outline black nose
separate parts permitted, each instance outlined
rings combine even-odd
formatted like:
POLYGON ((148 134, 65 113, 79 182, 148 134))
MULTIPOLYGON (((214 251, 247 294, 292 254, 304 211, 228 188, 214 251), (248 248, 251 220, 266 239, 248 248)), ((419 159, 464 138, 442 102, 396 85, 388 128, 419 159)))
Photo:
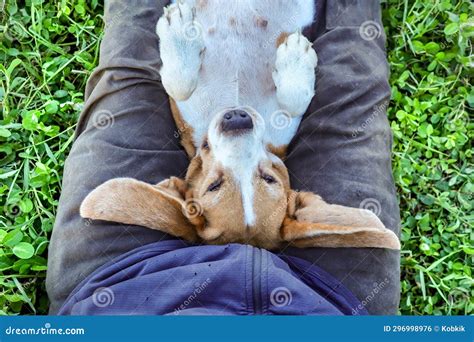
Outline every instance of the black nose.
POLYGON ((253 128, 253 123, 251 118, 249 114, 242 110, 232 110, 225 113, 223 119, 221 123, 222 132, 226 132, 238 130, 247 130, 253 128))

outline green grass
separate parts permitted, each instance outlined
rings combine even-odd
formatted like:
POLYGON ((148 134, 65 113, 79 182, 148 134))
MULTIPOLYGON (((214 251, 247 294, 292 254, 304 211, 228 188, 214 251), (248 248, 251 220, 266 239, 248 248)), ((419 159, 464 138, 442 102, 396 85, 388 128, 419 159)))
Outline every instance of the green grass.
MULTIPOLYGON (((471 40, 474 31, 473 10, 468 1, 418 1, 388 0, 383 3, 383 17, 388 40, 388 55, 391 66, 391 82, 393 93, 389 114, 394 135, 394 174, 399 196, 402 216, 402 294, 400 312, 404 314, 473 314, 473 298, 472 261, 474 250, 472 239, 474 188, 473 181, 474 173, 472 143, 474 132, 469 116, 474 106, 474 92, 470 83, 474 61, 471 40)), ((73 132, 83 101, 85 82, 98 61, 98 48, 103 29, 101 4, 97 1, 71 0, 23 1, 7 0, 0 15, 0 97, 2 112, 0 125, 0 314, 46 314, 48 305, 44 287, 48 241, 52 228, 61 187, 61 177, 65 158, 71 146, 73 132)))

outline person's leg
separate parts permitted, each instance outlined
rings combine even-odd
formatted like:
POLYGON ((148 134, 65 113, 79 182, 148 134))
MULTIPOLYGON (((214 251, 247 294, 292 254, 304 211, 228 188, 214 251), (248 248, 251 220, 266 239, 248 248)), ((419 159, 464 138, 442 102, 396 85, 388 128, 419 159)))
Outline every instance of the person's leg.
MULTIPOLYGON (((319 21, 313 29, 314 46, 318 54, 317 84, 315 97, 289 149, 287 163, 293 188, 312 191, 319 194, 328 202, 374 210, 387 227, 399 233, 399 210, 391 171, 391 131, 386 115, 386 109, 390 96, 388 81, 389 72, 385 51, 385 37, 381 21, 380 4, 376 1, 327 1, 318 1, 319 21)), ((285 253, 299 256, 317 264, 335 276, 354 292, 372 314, 393 314, 397 312, 399 300, 399 251, 379 249, 325 249, 286 249, 285 253)))
POLYGON ((99 67, 95 70, 87 85, 85 107, 79 121, 76 140, 65 165, 62 193, 49 249, 47 289, 51 302, 50 312, 54 314, 75 286, 95 269, 117 256, 137 247, 169 237, 162 233, 145 228, 102 222, 84 220, 79 215, 79 206, 86 195, 94 188, 109 179, 117 177, 131 177, 152 183, 156 183, 172 175, 182 175, 189 162, 180 145, 176 127, 169 111, 168 98, 161 84, 158 72, 160 63, 155 25, 168 1, 146 0, 134 1, 133 6, 129 1, 111 0, 105 2, 105 34, 101 46, 99 67))

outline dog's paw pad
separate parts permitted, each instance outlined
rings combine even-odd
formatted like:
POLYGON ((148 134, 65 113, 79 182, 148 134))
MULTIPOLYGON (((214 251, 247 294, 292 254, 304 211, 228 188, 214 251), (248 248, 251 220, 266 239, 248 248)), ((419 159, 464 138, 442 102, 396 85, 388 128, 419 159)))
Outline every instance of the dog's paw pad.
POLYGON ((278 47, 276 56, 275 69, 273 73, 273 78, 276 88, 278 103, 293 116, 298 116, 304 114, 314 94, 315 73, 315 69, 317 65, 317 56, 308 39, 300 33, 293 33, 278 47))
POLYGON ((164 10, 164 14, 158 21, 156 30, 160 40, 160 54, 163 65, 160 71, 163 85, 170 96, 179 102, 188 99, 197 86, 199 73, 201 66, 204 47, 203 32, 202 27, 197 21, 195 17, 195 9, 191 7, 186 3, 178 3, 167 6, 164 10))

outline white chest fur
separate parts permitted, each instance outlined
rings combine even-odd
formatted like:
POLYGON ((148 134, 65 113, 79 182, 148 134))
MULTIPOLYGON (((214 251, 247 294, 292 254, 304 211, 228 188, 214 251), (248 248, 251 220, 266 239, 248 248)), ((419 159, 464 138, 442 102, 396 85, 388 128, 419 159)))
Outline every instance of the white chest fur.
POLYGON ((314 0, 187 0, 183 2, 195 9, 195 23, 194 28, 202 36, 205 48, 196 88, 190 97, 184 101, 177 101, 177 105, 184 120, 193 130, 193 140, 196 145, 200 145, 207 132, 210 121, 219 112, 226 108, 238 106, 249 106, 255 109, 265 120, 265 142, 276 146, 287 145, 294 135, 302 116, 290 117, 282 109, 277 100, 275 84, 272 77, 277 55, 277 41, 282 35, 301 30, 313 22, 314 14, 314 0))

